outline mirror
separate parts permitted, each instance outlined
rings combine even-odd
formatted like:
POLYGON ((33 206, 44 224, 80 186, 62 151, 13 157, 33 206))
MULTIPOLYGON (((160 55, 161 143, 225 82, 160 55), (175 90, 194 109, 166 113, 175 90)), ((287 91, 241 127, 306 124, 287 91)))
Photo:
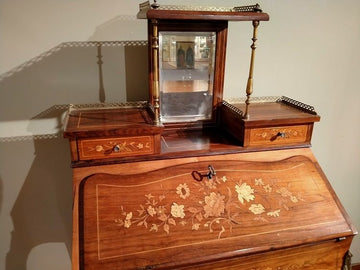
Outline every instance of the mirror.
POLYGON ((182 122, 212 119, 212 114, 213 94, 216 39, 216 32, 159 32, 159 39, 160 48, 159 63, 160 95, 161 102, 160 113, 162 122, 182 122))

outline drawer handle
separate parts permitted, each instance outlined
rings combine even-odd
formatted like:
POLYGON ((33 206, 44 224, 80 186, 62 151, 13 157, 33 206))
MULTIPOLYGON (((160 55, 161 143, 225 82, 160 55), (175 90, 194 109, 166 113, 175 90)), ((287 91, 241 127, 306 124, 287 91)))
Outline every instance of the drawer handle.
POLYGON ((205 176, 206 177, 210 180, 216 175, 216 172, 212 165, 210 165, 208 166, 209 172, 206 174, 201 174, 201 173, 197 171, 193 171, 192 174, 193 177, 196 181, 201 182, 205 176))
POLYGON ((113 151, 116 153, 120 152, 120 146, 119 145, 116 145, 113 147, 113 151))
POLYGON ((270 141, 274 141, 278 138, 280 137, 281 138, 286 138, 287 136, 288 135, 284 132, 278 132, 278 133, 270 138, 270 141))

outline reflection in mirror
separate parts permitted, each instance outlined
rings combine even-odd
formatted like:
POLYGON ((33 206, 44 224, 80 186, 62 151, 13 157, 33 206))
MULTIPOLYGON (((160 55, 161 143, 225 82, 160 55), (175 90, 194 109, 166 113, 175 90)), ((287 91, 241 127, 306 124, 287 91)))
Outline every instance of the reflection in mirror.
POLYGON ((159 64, 160 70, 160 109, 162 122, 181 122, 211 119, 212 115, 213 91, 216 37, 216 32, 159 32, 160 48, 159 64))

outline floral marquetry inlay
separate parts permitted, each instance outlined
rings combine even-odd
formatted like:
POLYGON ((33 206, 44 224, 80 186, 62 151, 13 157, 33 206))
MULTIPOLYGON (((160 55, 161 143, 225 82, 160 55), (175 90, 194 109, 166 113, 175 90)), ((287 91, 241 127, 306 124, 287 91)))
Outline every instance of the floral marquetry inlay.
POLYGON ((297 126, 272 127, 268 128, 255 128, 250 131, 250 143, 254 145, 266 143, 271 144, 281 143, 288 142, 290 143, 305 142, 308 130, 308 125, 299 125, 297 126))
POLYGON ((252 215, 252 219, 267 223, 289 213, 294 206, 302 199, 301 193, 294 191, 290 185, 278 184, 276 178, 271 177, 244 179, 235 176, 231 173, 218 171, 217 176, 209 180, 205 178, 200 183, 188 177, 176 177, 179 183, 168 190, 164 188, 162 181, 158 182, 157 192, 145 193, 138 198, 139 204, 135 207, 126 206, 125 201, 119 204, 120 211, 114 214, 114 226, 119 226, 125 229, 144 230, 154 233, 162 233, 171 234, 176 227, 182 227, 189 231, 206 231, 215 237, 220 238, 226 233, 230 236, 235 226, 241 226, 244 218, 252 215))
POLYGON ((80 154, 81 159, 86 159, 103 158, 115 156, 139 155, 144 154, 150 154, 154 152, 154 147, 153 138, 150 136, 142 136, 138 137, 124 137, 109 139, 90 139, 80 140, 79 144, 80 154))
MULTIPOLYGON (((180 260, 180 254, 185 254, 188 259, 193 257, 192 249, 198 253, 225 252, 255 248, 259 245, 267 247, 272 240, 275 247, 289 241, 296 244, 304 238, 299 233, 305 234, 317 228, 338 226, 336 220, 342 214, 333 210, 336 205, 313 162, 305 157, 300 156, 273 162, 244 162, 235 160, 200 162, 194 162, 173 166, 138 174, 121 171, 116 174, 94 174, 81 184, 83 209, 81 226, 87 234, 91 234, 84 242, 85 248, 96 251, 96 260, 104 260, 116 258, 132 261, 134 257, 151 259, 160 254, 170 254, 180 260), (217 173, 208 178, 209 164, 217 173)), ((163 261, 167 260, 168 256, 164 256, 163 261)))

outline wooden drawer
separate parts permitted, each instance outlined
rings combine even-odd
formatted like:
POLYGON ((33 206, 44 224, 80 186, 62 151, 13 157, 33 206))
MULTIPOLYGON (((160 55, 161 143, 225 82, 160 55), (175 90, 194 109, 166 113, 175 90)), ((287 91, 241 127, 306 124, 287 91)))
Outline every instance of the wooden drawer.
POLYGON ((276 127, 256 128, 250 129, 249 141, 248 145, 252 146, 259 145, 283 145, 290 144, 303 143, 308 140, 308 136, 309 126, 307 125, 297 125, 293 126, 280 126, 276 127))
MULTIPOLYGON (((247 256, 210 263, 195 266, 197 270, 206 270, 210 269, 223 270, 285 270, 312 270, 316 269, 337 270, 342 269, 343 265, 343 258, 349 247, 352 238, 348 238, 341 241, 328 241, 314 245, 307 245, 291 248, 273 251, 247 256)), ((193 265, 189 267, 179 268, 185 270, 195 269, 193 265)))
POLYGON ((244 116, 245 104, 235 104, 223 103, 220 109, 220 126, 228 133, 241 142, 242 146, 262 149, 267 148, 287 148, 290 146, 310 146, 311 139, 314 123, 320 121, 320 116, 316 114, 312 107, 297 101, 286 101, 281 101, 252 103, 250 107, 250 116, 246 118, 244 116))
POLYGON ((155 154, 155 140, 154 136, 139 136, 137 137, 119 137, 111 138, 89 139, 78 139, 78 146, 79 156, 80 160, 87 160, 109 158, 121 157, 142 155, 155 154))

